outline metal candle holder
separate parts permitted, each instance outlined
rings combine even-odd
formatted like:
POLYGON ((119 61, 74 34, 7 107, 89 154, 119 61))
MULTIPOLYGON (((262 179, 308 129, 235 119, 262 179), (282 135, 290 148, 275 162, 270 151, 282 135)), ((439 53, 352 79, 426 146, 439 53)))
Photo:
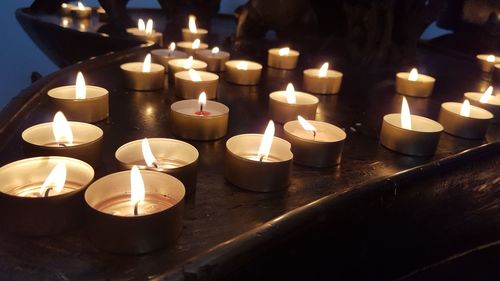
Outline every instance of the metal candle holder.
MULTIPOLYGON (((184 68, 184 64, 187 59, 183 58, 180 58, 176 59, 172 59, 168 61, 168 79, 170 83, 174 83, 175 81, 175 73, 182 71, 186 71, 190 69, 188 68, 184 68)), ((191 68, 198 71, 202 71, 206 70, 207 66, 208 65, 204 62, 199 60, 193 59, 192 65, 191 68)))
POLYGON ((230 53, 222 51, 218 51, 220 52, 214 54, 211 50, 205 49, 207 50, 200 50, 195 52, 195 57, 207 63, 207 70, 209 71, 216 72, 220 72, 225 71, 225 63, 229 60, 230 56, 230 53))
POLYGON ((128 33, 136 37, 142 41, 148 41, 153 42, 159 45, 159 46, 163 46, 163 34, 160 32, 154 31, 148 35, 145 31, 141 30, 140 30, 136 27, 132 28, 128 28, 126 29, 127 33, 128 33))
POLYGON ((500 97, 493 96, 485 103, 480 102, 481 97, 484 93, 474 92, 467 92, 463 94, 465 98, 469 99, 471 105, 482 108, 488 111, 494 115, 494 117, 492 121, 492 123, 496 124, 500 124, 500 97))
POLYGON ((408 72, 400 72, 396 74, 396 92, 403 95, 415 97, 429 97, 432 93, 435 81, 435 78, 427 75, 422 74, 418 74, 418 77, 416 81, 412 81, 408 80, 410 73, 408 72))
POLYGON ((316 116, 316 111, 318 106, 319 100, 318 98, 312 95, 303 92, 295 91, 296 103, 292 104, 288 103, 286 99, 286 91, 274 91, 269 96, 269 108, 270 116, 272 120, 278 123, 283 124, 289 121, 296 120, 298 115, 302 115, 305 119, 314 120, 316 116))
POLYGON ((230 60, 225 63, 226 68, 226 72, 225 77, 228 82, 233 83, 239 85, 246 85, 244 86, 253 85, 257 85, 260 80, 262 69, 262 65, 258 63, 250 61, 238 60, 230 60), (240 63, 244 62, 248 64, 248 69, 245 70, 236 68, 240 63))
POLYGON ((200 28, 197 28, 197 32, 195 33, 191 32, 188 28, 183 28, 182 31, 182 40, 187 42, 191 42, 197 40, 195 39, 199 39, 201 41, 205 41, 206 36, 207 38, 208 30, 200 28))
POLYGON ((154 61, 155 62, 164 66, 167 71, 168 69, 168 62, 173 59, 184 58, 188 58, 187 54, 181 51, 176 50, 172 51, 168 49, 155 49, 150 52, 154 61))
POLYGON ((290 70, 295 69, 297 65, 298 59, 300 55, 298 51, 290 49, 288 54, 280 57, 279 53, 280 49, 278 48, 273 48, 268 50, 268 54, 267 65, 270 67, 279 69, 290 70))
POLYGON ((319 76, 319 69, 307 69, 303 71, 303 79, 304 89, 309 92, 316 94, 337 94, 340 90, 343 74, 340 72, 333 70, 327 70, 326 76, 322 77, 319 76))
POLYGON ((217 91, 219 76, 215 74, 209 72, 201 71, 197 71, 202 81, 195 81, 191 80, 190 76, 188 71, 182 71, 175 73, 176 96, 177 96, 183 99, 196 99, 201 92, 205 92, 208 99, 216 99, 217 95, 217 91))
POLYGON ((182 41, 176 43, 178 48, 190 56, 194 56, 195 52, 199 50, 203 50, 208 48, 208 44, 201 42, 198 48, 194 49, 192 47, 193 42, 191 41, 182 41))
POLYGON ((160 89, 164 87, 165 77, 165 68, 159 64, 151 63, 151 68, 150 72, 142 72, 143 62, 132 62, 123 64, 120 67, 124 76, 125 86, 126 88, 135 90, 140 91, 151 91, 160 89))
POLYGON ((493 116, 490 112, 481 108, 475 106, 471 106, 470 111, 470 117, 467 117, 460 115, 462 104, 454 102, 446 102, 441 105, 441 110, 439 115, 438 122, 443 125, 444 131, 452 135, 469 139, 483 139, 493 116))

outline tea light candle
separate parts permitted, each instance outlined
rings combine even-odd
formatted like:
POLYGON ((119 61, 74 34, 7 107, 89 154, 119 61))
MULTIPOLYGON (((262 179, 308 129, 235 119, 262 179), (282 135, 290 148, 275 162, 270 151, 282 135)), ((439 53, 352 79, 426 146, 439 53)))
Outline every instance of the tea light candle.
POLYGON ((231 183, 241 188, 252 191, 261 192, 270 192, 285 189, 290 183, 293 156, 290 143, 280 138, 274 137, 274 123, 270 121, 264 134, 244 134, 235 136, 229 139, 226 144, 225 178, 231 183))
POLYGON ((480 107, 488 111, 494 115, 492 122, 495 124, 500 124, 500 97, 493 95, 493 87, 490 85, 484 93, 474 92, 466 92, 464 95, 465 98, 469 99, 470 103, 475 106, 480 107))
POLYGON ((167 71, 168 68, 168 62, 173 59, 182 58, 188 58, 187 54, 181 51, 176 50, 176 44, 172 41, 167 49, 157 49, 151 50, 152 57, 154 62, 158 63, 164 66, 167 71))
POLYGON ((434 87, 435 80, 433 77, 421 74, 419 74, 416 68, 413 68, 410 73, 406 72, 400 72, 396 74, 396 92, 406 96, 421 97, 427 97, 431 95, 434 87))
POLYGON ((197 149, 188 143, 173 139, 161 138, 144 139, 133 141, 125 144, 116 150, 115 156, 121 168, 128 169, 135 165, 142 170, 149 170, 161 172, 171 175, 180 180, 184 185, 188 195, 194 193, 196 189, 197 177, 197 171, 199 154, 197 149))
POLYGON ((278 91, 272 92, 269 96, 269 110, 271 118, 275 122, 283 124, 296 119, 297 115, 301 115, 308 119, 315 119, 317 107, 319 102, 318 98, 312 95, 302 92, 295 91, 293 85, 289 83, 285 91, 278 91))
POLYGON ((50 90, 47 93, 55 109, 64 112, 69 120, 91 123, 97 122, 106 119, 109 115, 109 98, 108 91, 104 88, 94 86, 86 85, 84 77, 82 73, 78 72, 75 85, 58 87, 50 90))
POLYGON ((389 114, 384 116, 382 126, 380 137, 380 143, 385 147, 391 150, 404 154, 414 156, 429 156, 434 154, 436 150, 440 135, 443 130, 443 126, 436 121, 417 115, 411 115, 408 104, 405 98, 403 96, 402 109, 401 114, 389 114))
POLYGON ((274 48, 268 50, 268 66, 270 67, 287 70, 291 70, 296 68, 298 60, 300 54, 298 51, 290 49, 289 47, 285 47, 280 49, 274 48))
POLYGON ((148 91, 157 90, 163 88, 165 79, 165 68, 159 64, 151 63, 151 55, 147 54, 145 58, 144 62, 137 62, 125 63, 120 66, 123 74, 126 88, 135 90, 140 91, 148 91))
POLYGON ((82 2, 78 1, 77 6, 71 9, 70 12, 73 17, 81 19, 85 19, 90 18, 92 10, 91 7, 87 7, 82 4, 82 2))
POLYGON ((209 46, 205 43, 201 43, 200 39, 197 39, 193 41, 182 41, 177 43, 177 47, 189 55, 192 56, 194 55, 196 51, 201 50, 207 49, 208 47, 209 46))
POLYGON ((476 57, 483 72, 491 72, 495 64, 496 64, 500 63, 500 57, 496 57, 495 55, 491 54, 478 54, 476 57))
POLYGON ((77 7, 74 5, 66 3, 62 3, 60 7, 60 15, 63 16, 70 16, 71 14, 71 10, 75 9, 77 7))
POLYGON ((189 69, 188 71, 183 71, 175 73, 176 95, 181 98, 186 99, 196 99, 201 92, 205 92, 208 99, 216 99, 217 95, 217 89, 219 77, 218 75, 209 72, 201 71, 197 71, 193 69, 189 69))
POLYGON ((53 122, 39 124, 31 127, 23 131, 22 136, 24 153, 28 156, 63 156, 75 158, 82 160, 90 164, 94 167, 98 166, 100 162, 101 151, 103 135, 103 131, 98 127, 90 124, 78 122, 68 122, 62 112, 57 112, 54 117, 53 122))
POLYGON ((173 59, 169 60, 168 65, 168 70, 169 80, 172 83, 176 82, 175 81, 175 73, 182 71, 186 71, 190 69, 195 69, 193 70, 201 71, 206 70, 207 66, 208 65, 204 62, 199 60, 196 60, 191 56, 186 59, 182 58, 178 59, 173 59))
POLYGON ((148 19, 147 23, 145 24, 143 19, 139 19, 138 22, 138 27, 136 28, 128 28, 126 29, 127 33, 131 34, 141 40, 146 41, 151 41, 163 46, 163 34, 159 32, 155 31, 153 25, 154 23, 152 19, 148 19))
POLYGON ((255 85, 259 83, 261 75, 262 69, 262 65, 258 63, 250 61, 242 60, 230 60, 225 63, 226 69, 227 70, 226 75, 226 80, 231 83, 239 85, 255 85))
POLYGON ((207 63, 207 70, 209 71, 216 72, 220 72, 225 71, 225 63, 229 60, 230 56, 229 52, 220 51, 219 47, 215 47, 210 50, 200 50, 195 53, 196 57, 203 61, 207 63))
POLYGON ((176 102, 171 105, 171 132, 175 135, 185 139, 205 141, 218 139, 223 137, 226 135, 229 115, 229 108, 221 103, 206 100, 206 95, 203 92, 198 99, 185 100, 176 102))
POLYGON ((137 167, 133 166, 131 171, 124 171, 108 175, 92 183, 85 192, 85 200, 88 206, 87 219, 87 231, 90 238, 97 246, 109 252, 131 254, 138 254, 150 252, 164 247, 175 242, 182 229, 182 218, 185 189, 181 181, 170 175, 154 171, 143 170, 141 173, 137 167))
POLYGON ((183 41, 187 41, 191 42, 197 40, 195 39, 203 40, 205 39, 207 34, 208 34, 208 30, 196 27, 196 17, 193 15, 189 15, 188 28, 183 28, 182 31, 182 35, 183 41))
POLYGON ((322 168, 334 166, 340 163, 343 148, 346 137, 346 133, 341 129, 331 124, 325 122, 305 120, 302 116, 298 115, 298 120, 288 122, 284 125, 285 139, 291 143, 291 150, 294 156, 294 163, 306 166, 322 168))
POLYGON ((343 74, 340 72, 328 69, 329 65, 326 61, 319 69, 307 69, 303 71, 303 77, 304 89, 308 92, 316 94, 337 94, 339 91, 341 85, 343 74))
POLYGON ((443 125, 445 132, 455 136, 470 139, 482 139, 485 135, 491 120, 493 119, 493 115, 488 111, 478 107, 470 105, 469 100, 466 99, 463 104, 454 102, 447 102, 442 104, 438 122, 443 125))
POLYGON ((30 236, 37 236, 57 234, 76 226, 82 222, 83 193, 88 184, 93 180, 94 172, 91 166, 80 160, 64 157, 52 156, 50 157, 41 157, 29 158, 10 163, 0 168, 0 216, 2 220, 2 227, 12 232, 30 236))

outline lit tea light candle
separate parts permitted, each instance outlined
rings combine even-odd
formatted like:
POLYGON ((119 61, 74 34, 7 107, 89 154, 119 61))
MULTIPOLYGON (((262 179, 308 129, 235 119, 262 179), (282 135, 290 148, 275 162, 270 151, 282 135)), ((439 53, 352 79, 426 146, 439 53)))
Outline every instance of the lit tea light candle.
POLYGON ((193 41, 182 41, 177 43, 177 47, 184 52, 189 55, 192 56, 197 52, 195 51, 208 49, 208 45, 205 43, 203 43, 199 40, 201 39, 197 39, 193 41))
POLYGON ((168 62, 168 68, 169 82, 174 83, 175 81, 175 74, 178 72, 184 71, 188 71, 189 69, 193 69, 197 71, 202 71, 206 70, 207 66, 208 65, 204 62, 199 60, 195 60, 191 55, 187 59, 183 58, 177 59, 173 59, 168 62))
POLYGON ((56 234, 78 225, 82 220, 83 192, 94 176, 94 171, 91 166, 80 160, 63 157, 52 156, 46 157, 29 158, 7 164, 0 169, 0 194, 0 205, 10 211, 1 213, 3 227, 7 230, 25 235, 34 236, 56 234))
POLYGON ((181 98, 186 99, 193 99, 197 98, 200 92, 205 92, 208 99, 216 99, 217 95, 217 89, 219 77, 218 75, 209 72, 201 71, 197 71, 193 69, 189 69, 188 71, 183 71, 175 73, 176 95, 181 98))
POLYGON ((109 115, 109 98, 108 91, 104 88, 85 84, 85 80, 82 73, 78 72, 75 85, 58 87, 50 90, 47 93, 55 109, 64 112, 69 120, 91 123, 97 122, 106 119, 109 115))
POLYGON ((341 129, 331 124, 325 122, 306 120, 299 115, 296 120, 288 122, 284 125, 285 139, 291 143, 291 150, 294 156, 294 163, 306 166, 322 168, 334 166, 340 163, 343 148, 346 137, 346 133, 341 129))
POLYGON ((182 35, 183 41, 187 41, 191 42, 197 40, 195 39, 203 40, 205 39, 207 34, 208 34, 208 30, 200 28, 197 27, 196 22, 196 17, 193 15, 189 15, 188 26, 188 28, 183 28, 182 31, 182 35))
POLYGON ((265 131, 264 135, 258 134, 244 134, 235 136, 229 139, 226 144, 225 178, 231 183, 243 189, 259 192, 268 192, 285 189, 290 183, 293 155, 290 150, 291 146, 289 142, 280 138, 274 136, 274 123, 270 121, 265 131))
POLYGON ((492 71, 495 64, 499 64, 500 62, 500 57, 496 57, 495 55, 491 54, 478 54, 476 57, 480 65, 482 71, 485 72, 490 72, 492 71))
POLYGON ((207 63, 207 70, 209 71, 216 72, 220 72, 225 71, 225 63, 229 60, 230 56, 229 52, 220 51, 219 47, 215 47, 210 50, 200 50, 195 53, 196 57, 201 60, 207 63))
POLYGON ((296 92, 291 82, 287 86, 285 91, 278 91, 272 92, 269 96, 269 110, 271 119, 278 123, 284 124, 285 123, 296 119, 297 115, 301 115, 308 119, 315 119, 317 107, 318 107, 319 99, 312 95, 302 92, 297 91, 296 92))
POLYGON ((151 41, 163 46, 163 34, 154 30, 154 23, 152 19, 148 19, 146 23, 145 23, 143 19, 139 19, 137 28, 127 28, 126 31, 141 40, 146 41, 151 41))
POLYGON ((125 63, 120 66, 123 74, 126 88, 135 90, 140 91, 148 91, 157 90, 163 88, 165 79, 165 68, 159 64, 151 63, 151 54, 147 54, 143 62, 137 62, 125 63))
POLYGON ((206 95, 202 92, 198 99, 185 100, 176 102, 171 105, 171 132, 175 135, 185 139, 205 141, 219 139, 225 136, 227 132, 229 113, 229 108, 221 103, 206 100, 206 95))
POLYGON ((443 130, 443 126, 439 123, 433 120, 417 115, 411 115, 409 107, 405 97, 403 97, 401 114, 389 114, 384 116, 380 136, 380 143, 385 147, 391 150, 408 155, 415 156, 429 156, 434 154, 436 150, 440 135, 443 130))
POLYGON ((493 118, 493 114, 486 110, 475 106, 471 106, 467 98, 463 103, 450 102, 442 103, 438 121, 444 126, 444 131, 452 135, 459 137, 471 139, 483 139, 490 123, 493 118))
POLYGON ((419 74, 416 68, 412 68, 411 72, 400 72, 396 74, 396 92, 406 96, 421 97, 429 97, 432 93, 435 81, 435 78, 423 74, 419 74))
POLYGON ((495 124, 500 124, 500 97, 493 94, 494 88, 490 85, 484 93, 474 92, 466 92, 464 95, 465 98, 469 100, 472 105, 482 108, 488 111, 494 115, 493 122, 495 124))
POLYGON ((151 50, 152 57, 154 62, 158 63, 164 66, 167 71, 168 68, 168 62, 173 59, 182 58, 188 58, 187 54, 181 51, 176 50, 176 44, 172 41, 167 49, 157 49, 151 50))
POLYGON ((139 169, 146 170, 151 170, 161 172, 172 175, 178 179, 184 184, 187 195, 191 194, 196 191, 198 161, 199 155, 197 149, 188 143, 173 139, 161 138, 154 138, 146 139, 147 138, 130 142, 123 145, 116 151, 115 156, 121 167, 125 169, 129 169, 136 165, 139 169))
POLYGON ((66 3, 62 3, 59 10, 61 16, 70 16, 71 14, 71 10, 75 9, 77 7, 74 5, 66 3))
POLYGON ((185 193, 185 189, 181 181, 170 175, 154 171, 144 170, 140 172, 137 166, 133 166, 131 171, 124 171, 108 175, 92 183, 85 192, 85 201, 89 207, 87 215, 87 231, 91 240, 99 247, 109 252, 135 254, 145 253, 162 248, 174 242, 177 238, 182 228, 182 217, 185 193))
POLYGON ((268 50, 268 58, 267 63, 269 67, 287 70, 291 70, 296 68, 298 60, 300 54, 298 51, 290 49, 289 47, 279 48, 273 48, 268 50))
POLYGON ((258 63, 252 61, 240 60, 230 60, 225 63, 226 69, 226 80, 231 83, 239 85, 257 85, 260 80, 262 69, 262 65, 258 63))
POLYGON ((71 8, 70 12, 73 17, 81 19, 85 19, 90 18, 92 9, 93 8, 85 6, 82 2, 78 1, 77 4, 77 6, 71 8))
POLYGON ((304 89, 308 92, 316 94, 334 94, 338 93, 341 85, 343 74, 337 71, 328 69, 329 67, 329 63, 325 62, 320 69, 306 69, 303 73, 303 77, 304 89))

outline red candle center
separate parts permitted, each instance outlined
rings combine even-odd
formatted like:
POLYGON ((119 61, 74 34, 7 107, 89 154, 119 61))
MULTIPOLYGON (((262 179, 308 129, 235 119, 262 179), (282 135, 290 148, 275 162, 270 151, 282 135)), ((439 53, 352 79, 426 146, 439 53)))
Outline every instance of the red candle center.
POLYGON ((207 116, 211 114, 209 111, 203 110, 199 110, 195 112, 196 115, 203 116, 207 116))

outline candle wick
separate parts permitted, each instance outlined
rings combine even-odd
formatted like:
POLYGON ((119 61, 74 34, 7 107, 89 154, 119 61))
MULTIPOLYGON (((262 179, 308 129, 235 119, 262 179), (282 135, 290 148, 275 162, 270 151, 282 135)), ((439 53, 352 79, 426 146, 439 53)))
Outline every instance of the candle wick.
POLYGON ((138 214, 138 210, 139 202, 141 201, 137 201, 134 206, 134 216, 137 216, 138 214))
POLYGON ((259 159, 259 162, 262 162, 264 157, 264 155, 261 155, 259 159))
POLYGON ((159 168, 159 163, 156 161, 155 161, 152 163, 155 168, 159 168))
POLYGON ((57 144, 61 147, 67 147, 67 145, 63 143, 62 143, 57 144))
POLYGON ((317 132, 315 131, 313 131, 313 140, 315 140, 317 132))
POLYGON ((45 192, 44 195, 44 197, 48 197, 50 192, 53 188, 52 187, 48 187, 45 192))

